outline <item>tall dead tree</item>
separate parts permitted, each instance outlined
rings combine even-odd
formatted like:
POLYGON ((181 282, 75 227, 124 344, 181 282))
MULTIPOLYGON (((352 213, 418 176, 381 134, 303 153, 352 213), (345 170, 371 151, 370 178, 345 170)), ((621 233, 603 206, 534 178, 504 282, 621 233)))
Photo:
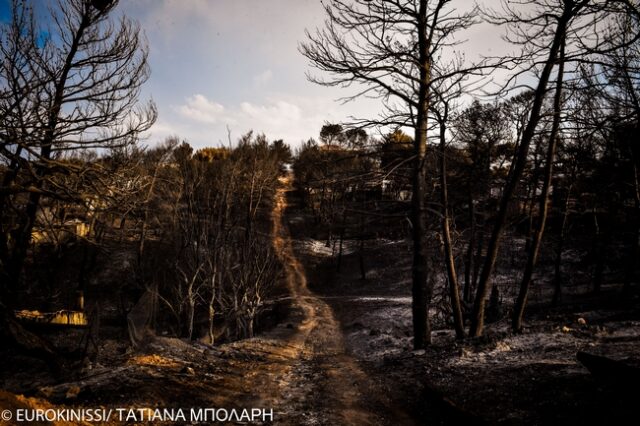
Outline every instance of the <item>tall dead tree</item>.
MULTIPOLYGON (((627 13, 626 2, 586 0, 560 0, 541 4, 529 2, 533 8, 516 10, 504 1, 504 13, 500 16, 492 16, 491 20, 496 23, 508 25, 510 32, 508 37, 510 41, 523 46, 522 57, 517 60, 528 65, 524 71, 532 71, 540 67, 528 121, 523 131, 516 156, 511 168, 509 178, 505 185, 486 254, 474 302, 470 332, 470 336, 479 336, 483 333, 485 305, 492 286, 491 277, 493 273, 498 255, 510 205, 526 165, 530 145, 536 133, 541 117, 542 106, 547 94, 547 86, 554 67, 557 62, 561 46, 567 45, 566 61, 578 60, 584 57, 585 51, 582 46, 573 46, 576 40, 586 40, 588 34, 596 34, 595 28, 613 12, 627 13)), ((592 43, 599 43, 597 38, 592 43)))
MULTIPOLYGON (((441 51, 451 46, 452 34, 471 25, 473 21, 471 14, 459 15, 450 7, 451 0, 402 0, 396 1, 370 0, 334 0, 326 3, 325 10, 327 17, 325 28, 307 36, 308 40, 300 46, 301 53, 309 59, 315 68, 330 75, 327 80, 310 76, 311 81, 327 86, 355 87, 356 93, 344 99, 352 100, 362 96, 376 97, 382 100, 386 112, 378 119, 355 120, 361 126, 405 126, 414 128, 411 208, 410 215, 413 246, 412 291, 414 346, 417 350, 430 344, 430 325, 428 315, 431 292, 428 283, 429 266, 427 252, 426 189, 426 162, 429 107, 433 96, 431 87, 434 83, 433 66, 441 51)), ((447 75, 438 75, 439 80, 447 75)))
POLYGON ((18 290, 20 278, 42 199, 63 199, 80 204, 86 201, 82 194, 59 184, 58 175, 84 173, 96 165, 89 162, 79 164, 65 159, 80 150, 109 149, 134 144, 141 133, 150 128, 156 117, 155 106, 151 103, 144 105, 138 102, 141 87, 150 74, 147 59, 148 48, 137 24, 123 17, 117 21, 110 17, 118 1, 71 0, 58 2, 57 7, 49 9, 51 25, 46 28, 35 21, 32 1, 14 1, 12 5, 13 22, 2 31, 2 74, 3 92, 18 96, 0 97, 0 116, 5 118, 0 125, 0 154, 3 162, 13 166, 4 172, 1 191, 0 281, 3 287, 3 299, 11 303, 18 290), (11 61, 21 67, 19 72, 10 65, 11 61))
POLYGON ((555 158, 558 135, 560 127, 562 108, 562 101, 564 69, 564 39, 560 49, 558 61, 558 67, 553 105, 553 114, 552 125, 549 137, 544 170, 543 175, 543 185, 539 200, 538 217, 536 225, 533 233, 533 240, 527 257, 527 261, 521 282, 518 296, 515 303, 512 321, 512 327, 515 332, 521 332, 524 312, 528 296, 529 289, 531 285, 533 273, 537 261, 546 223, 549 207, 549 196, 555 158))
POLYGON ((447 272, 447 278, 449 285, 450 299, 455 329, 457 338, 461 339, 465 337, 459 287, 452 244, 450 225, 451 220, 450 216, 450 212, 447 177, 447 167, 446 138, 447 124, 449 112, 449 104, 445 99, 442 111, 437 110, 435 113, 440 126, 439 145, 440 177, 440 187, 442 210, 442 233, 444 249, 444 256, 447 272))
POLYGON ((627 242, 628 246, 624 282, 624 290, 628 295, 638 262, 640 234, 640 152, 635 141, 640 130, 640 20, 639 3, 635 2, 636 9, 631 9, 629 14, 617 17, 610 25, 605 34, 605 49, 594 51, 588 61, 589 66, 582 67, 583 80, 580 85, 587 87, 598 101, 599 109, 594 111, 593 123, 607 130, 608 137, 615 140, 627 164, 624 170, 626 185, 629 189, 633 207, 629 205, 626 208, 629 225, 627 242))
POLYGON ((451 74, 450 78, 439 81, 432 89, 436 96, 431 108, 432 113, 439 128, 439 176, 441 209, 442 213, 441 220, 441 227, 444 259, 449 287, 449 296, 456 335, 457 339, 463 339, 465 335, 459 283, 455 262, 454 249, 451 234, 451 209, 449 198, 447 162, 448 151, 447 146, 449 129, 452 112, 455 108, 455 100, 459 99, 464 92, 470 92, 474 89, 471 84, 466 84, 468 73, 447 73, 448 70, 462 69, 463 65, 460 58, 456 58, 449 64, 440 64, 436 69, 436 74, 451 74))

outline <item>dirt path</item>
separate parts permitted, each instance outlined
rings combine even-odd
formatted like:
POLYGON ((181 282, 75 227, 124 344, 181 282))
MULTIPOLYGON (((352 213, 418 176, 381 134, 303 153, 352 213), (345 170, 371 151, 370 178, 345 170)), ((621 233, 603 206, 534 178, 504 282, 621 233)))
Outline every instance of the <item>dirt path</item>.
POLYGON ((293 306, 301 313, 302 317, 293 334, 288 338, 287 351, 290 360, 279 380, 280 396, 279 404, 284 415, 283 423, 298 424, 374 425, 382 424, 411 424, 410 418, 394 408, 359 366, 356 360, 346 353, 341 329, 330 306, 309 290, 305 273, 302 265, 295 255, 287 227, 283 225, 283 215, 287 205, 287 193, 291 187, 290 178, 281 178, 281 185, 276 195, 276 202, 272 217, 273 225, 273 243, 284 265, 288 287, 293 299, 293 306))

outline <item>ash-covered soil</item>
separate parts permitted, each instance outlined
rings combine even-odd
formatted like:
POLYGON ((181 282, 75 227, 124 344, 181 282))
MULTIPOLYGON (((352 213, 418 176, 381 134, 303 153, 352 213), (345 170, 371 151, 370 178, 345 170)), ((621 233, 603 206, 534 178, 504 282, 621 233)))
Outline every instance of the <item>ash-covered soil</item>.
MULTIPOLYGON (((433 345, 427 351, 413 351, 411 333, 410 262, 405 241, 369 243, 366 253, 366 279, 361 279, 357 256, 351 255, 342 260, 342 273, 336 273, 336 259, 331 257, 316 258, 315 275, 310 280, 312 288, 329 303, 341 323, 348 351, 363 362, 369 375, 394 392, 419 419, 419 424, 431 424, 425 408, 431 406, 446 414, 445 421, 454 424, 460 418, 475 424, 559 425, 626 424, 634 417, 638 388, 598 381, 575 359, 578 350, 600 355, 640 367, 640 299, 637 293, 622 299, 620 285, 608 284, 597 297, 584 289, 572 288, 561 306, 550 307, 550 289, 537 289, 527 312, 525 333, 515 335, 509 331, 509 300, 503 300, 502 319, 489 325, 483 338, 456 341, 446 313, 434 307, 430 314, 434 318, 433 345)), ((435 294, 446 291, 437 284, 435 294)), ((305 247, 314 247, 306 241, 305 247)))

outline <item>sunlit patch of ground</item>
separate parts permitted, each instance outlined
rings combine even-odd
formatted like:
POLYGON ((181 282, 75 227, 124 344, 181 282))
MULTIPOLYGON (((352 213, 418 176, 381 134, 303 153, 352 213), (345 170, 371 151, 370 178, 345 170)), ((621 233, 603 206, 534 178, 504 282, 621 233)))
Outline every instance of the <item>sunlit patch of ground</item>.
POLYGON ((177 368, 181 366, 181 364, 172 359, 167 358, 156 354, 150 355, 139 355, 132 358, 127 362, 130 364, 149 366, 161 367, 168 368, 177 368))
MULTIPOLYGON (((9 410, 14 416, 17 409, 29 409, 34 410, 36 409, 45 410, 57 408, 53 404, 41 398, 28 397, 0 390, 0 409, 5 410, 9 410)), ((58 426, 84 424, 87 423, 73 423, 52 421, 54 422, 43 421, 45 422, 28 422, 32 425, 51 425, 58 426)), ((13 423, 10 421, 0 421, 0 424, 21 424, 19 423, 13 423)))

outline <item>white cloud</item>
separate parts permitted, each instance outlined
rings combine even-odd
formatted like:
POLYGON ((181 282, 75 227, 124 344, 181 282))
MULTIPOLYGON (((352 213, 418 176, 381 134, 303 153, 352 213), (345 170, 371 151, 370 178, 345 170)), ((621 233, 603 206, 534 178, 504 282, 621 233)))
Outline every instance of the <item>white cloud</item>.
POLYGON ((282 139, 294 146, 311 137, 316 137, 325 120, 338 122, 345 119, 349 114, 329 97, 312 97, 280 95, 268 98, 263 102, 241 102, 236 105, 224 105, 201 94, 195 94, 184 99, 182 104, 172 109, 179 114, 161 116, 162 121, 156 124, 152 130, 154 139, 161 135, 166 135, 170 129, 172 134, 177 134, 181 139, 185 139, 196 147, 216 145, 221 142, 226 143, 227 127, 231 129, 233 143, 241 135, 251 130, 257 133, 264 133, 269 140, 282 139))
POLYGON ((284 101, 278 101, 265 105, 257 105, 247 102, 242 102, 240 106, 241 111, 250 121, 259 125, 269 125, 269 127, 279 127, 293 125, 301 119, 301 110, 297 105, 284 101))
POLYGON ((225 110, 223 105, 209 100, 202 94, 196 94, 187 98, 185 104, 178 107, 178 111, 186 118, 196 121, 206 123, 217 123, 223 116, 225 110))

